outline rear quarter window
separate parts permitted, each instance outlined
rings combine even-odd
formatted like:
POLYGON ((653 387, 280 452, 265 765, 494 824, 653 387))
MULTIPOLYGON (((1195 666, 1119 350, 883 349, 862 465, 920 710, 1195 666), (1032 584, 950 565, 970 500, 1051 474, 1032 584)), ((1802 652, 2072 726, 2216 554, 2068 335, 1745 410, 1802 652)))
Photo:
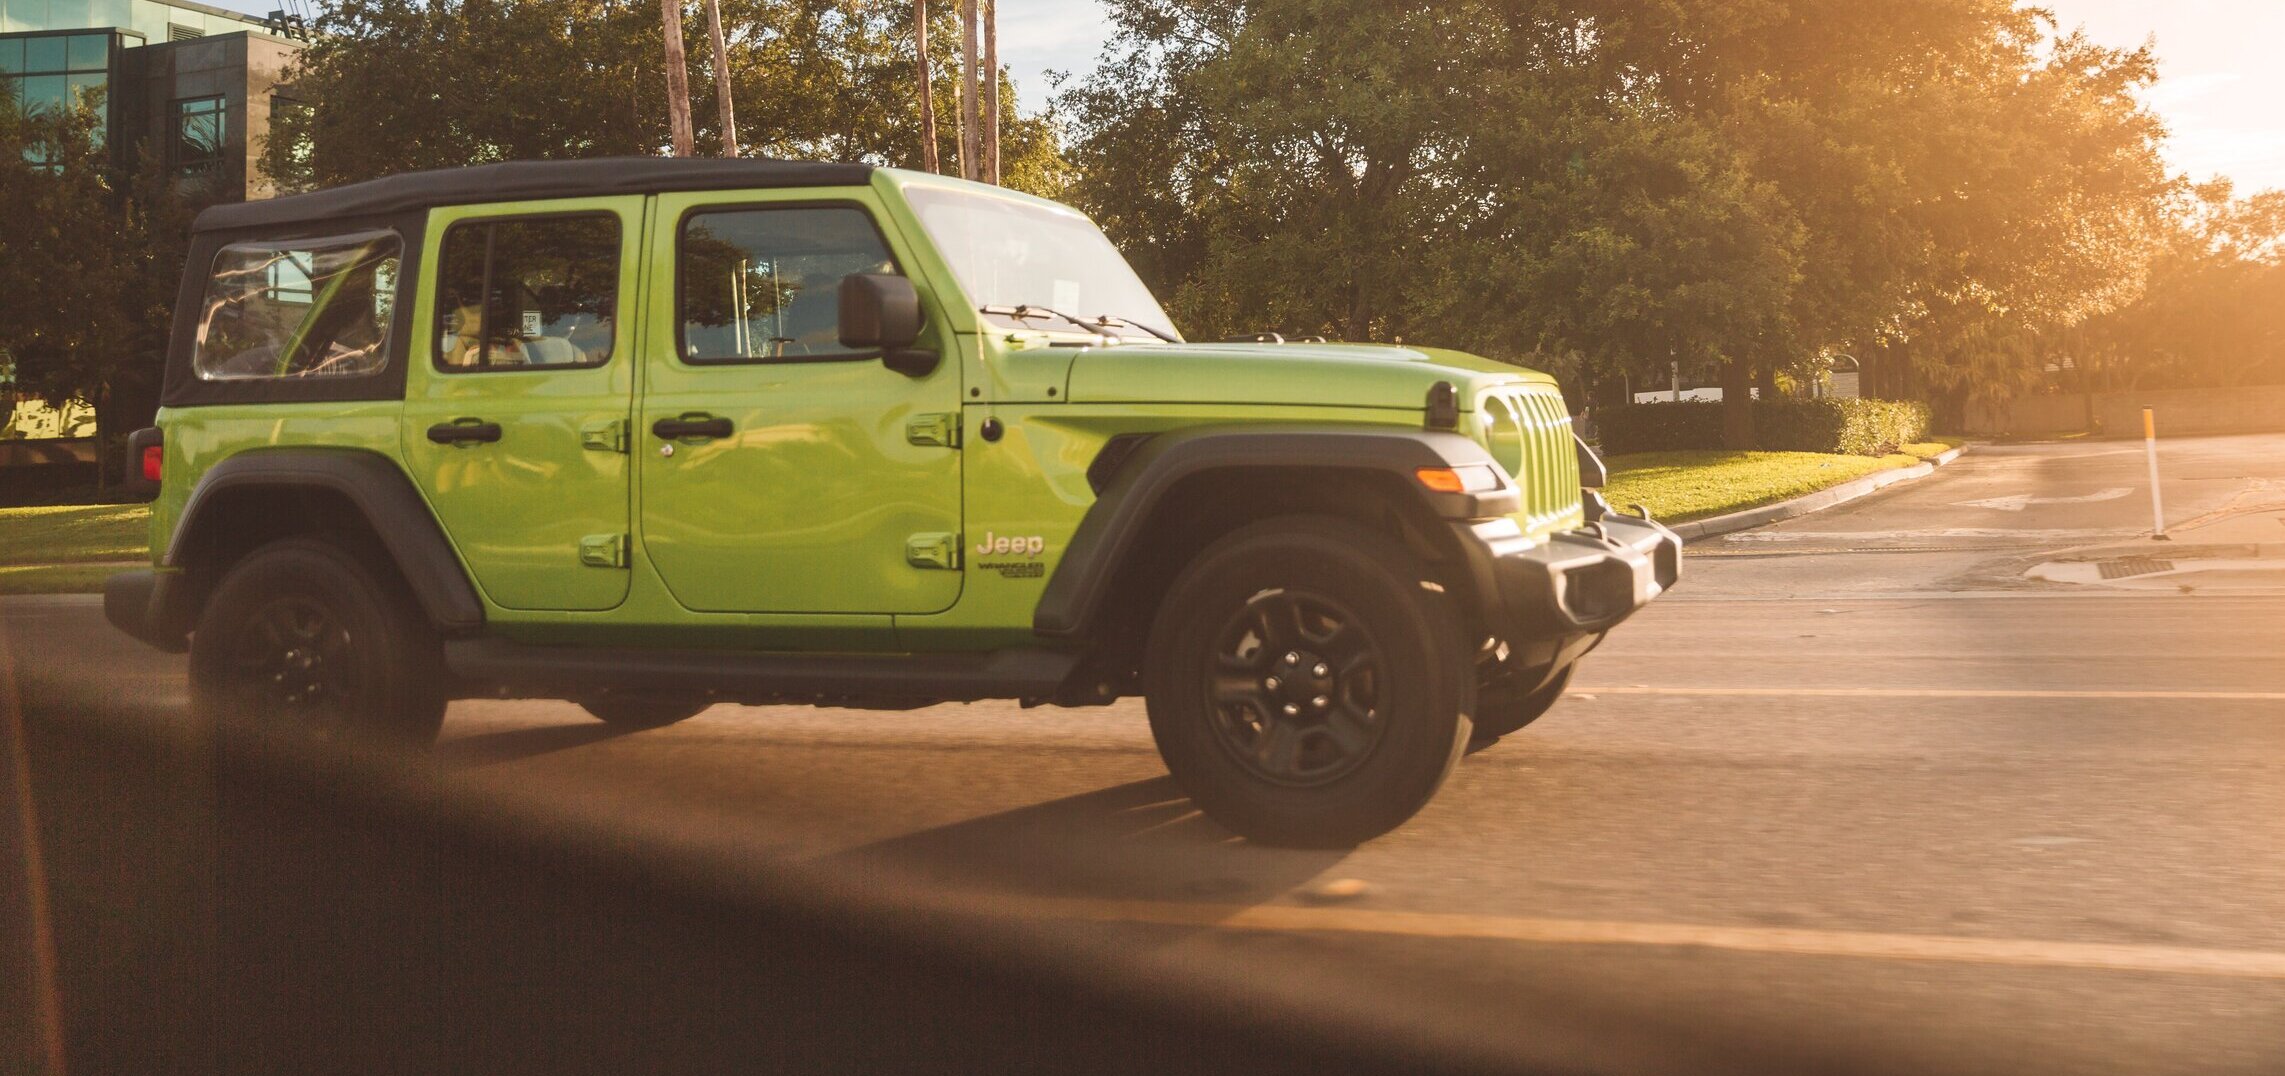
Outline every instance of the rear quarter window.
POLYGON ((329 238, 278 243, 253 242, 232 244, 218 251, 207 281, 197 321, 192 366, 197 378, 208 381, 282 380, 355 377, 375 374, 388 366, 388 342, 398 300, 402 242, 394 233, 373 232, 329 238))

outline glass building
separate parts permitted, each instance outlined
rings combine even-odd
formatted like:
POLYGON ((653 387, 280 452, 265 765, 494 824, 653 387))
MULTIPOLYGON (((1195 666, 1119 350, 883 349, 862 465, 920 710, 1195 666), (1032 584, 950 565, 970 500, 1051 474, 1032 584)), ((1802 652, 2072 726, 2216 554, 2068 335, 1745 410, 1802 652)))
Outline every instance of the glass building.
POLYGON ((199 185, 207 197, 230 201, 270 194, 256 164, 273 110, 296 107, 277 85, 301 46, 298 26, 183 0, 0 0, 0 93, 30 111, 93 101, 102 120, 98 135, 128 162, 130 153, 158 153, 181 183, 199 185))

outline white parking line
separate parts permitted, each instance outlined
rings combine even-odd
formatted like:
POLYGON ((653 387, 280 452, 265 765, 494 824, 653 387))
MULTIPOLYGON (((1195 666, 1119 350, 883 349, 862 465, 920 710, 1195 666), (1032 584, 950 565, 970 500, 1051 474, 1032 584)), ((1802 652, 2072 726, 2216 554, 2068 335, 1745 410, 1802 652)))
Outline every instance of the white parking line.
POLYGON ((2285 979, 2285 952, 1984 937, 1493 916, 1277 905, 1251 906, 994 895, 952 900, 944 910, 996 917, 1134 923, 1241 931, 1350 934, 1562 945, 1673 947, 1784 955, 2139 972, 2271 980, 2285 979))
POLYGON ((2111 690, 1965 689, 1899 688, 1733 687, 1711 686, 1597 686, 1573 685, 1570 692, 1606 695, 1673 696, 1886 698, 2146 700, 2213 701, 2285 701, 2285 691, 2111 690))

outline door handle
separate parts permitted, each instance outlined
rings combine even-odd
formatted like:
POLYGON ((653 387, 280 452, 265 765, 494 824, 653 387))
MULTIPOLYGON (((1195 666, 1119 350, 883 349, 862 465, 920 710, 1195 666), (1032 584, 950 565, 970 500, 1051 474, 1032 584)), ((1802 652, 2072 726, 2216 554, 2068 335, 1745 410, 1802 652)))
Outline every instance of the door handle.
POLYGON ((499 424, 475 419, 458 419, 451 422, 432 425, 427 431, 427 438, 436 444, 497 443, 502 438, 502 430, 499 424))
POLYGON ((722 438, 730 436, 733 431, 733 423, 727 418, 710 416, 702 413, 695 413, 669 418, 661 418, 655 421, 651 428, 656 437, 669 441, 687 438, 722 438))

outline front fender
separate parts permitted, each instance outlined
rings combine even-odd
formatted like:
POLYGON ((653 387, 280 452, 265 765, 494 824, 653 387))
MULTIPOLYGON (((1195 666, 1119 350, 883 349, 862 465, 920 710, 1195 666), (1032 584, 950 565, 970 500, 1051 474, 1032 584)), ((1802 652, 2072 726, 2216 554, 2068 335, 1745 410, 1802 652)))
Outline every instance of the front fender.
POLYGON ((1117 464, 1078 527, 1035 610, 1034 632, 1049 638, 1078 638, 1090 628, 1156 508, 1184 479, 1221 469, 1303 468, 1364 471, 1397 475, 1431 516, 1454 521, 1505 516, 1521 509, 1520 493, 1490 455, 1477 443, 1452 432, 1417 429, 1325 426, 1259 427, 1195 427, 1151 436, 1117 464), (1424 488, 1414 476, 1422 468, 1452 468, 1479 464, 1490 465, 1501 485, 1479 493, 1439 493, 1424 488))

